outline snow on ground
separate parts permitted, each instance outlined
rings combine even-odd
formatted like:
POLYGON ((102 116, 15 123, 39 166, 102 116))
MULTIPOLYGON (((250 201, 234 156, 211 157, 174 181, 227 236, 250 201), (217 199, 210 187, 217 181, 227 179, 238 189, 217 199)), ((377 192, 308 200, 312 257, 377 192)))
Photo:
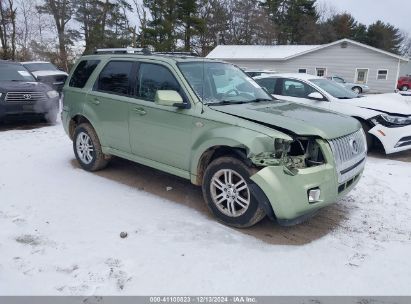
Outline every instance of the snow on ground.
POLYGON ((60 125, 23 130, 1 130, 0 138, 0 295, 83 295, 194 294, 307 295, 411 295, 411 163, 370 157, 363 177, 356 189, 336 204, 327 208, 307 223, 295 227, 283 228, 266 220, 253 229, 236 230, 217 223, 204 208, 199 190, 187 182, 142 166, 116 160, 104 173, 89 173, 80 169, 74 159, 71 144, 60 125), (123 239, 119 237, 120 231, 128 231, 128 237, 123 239))

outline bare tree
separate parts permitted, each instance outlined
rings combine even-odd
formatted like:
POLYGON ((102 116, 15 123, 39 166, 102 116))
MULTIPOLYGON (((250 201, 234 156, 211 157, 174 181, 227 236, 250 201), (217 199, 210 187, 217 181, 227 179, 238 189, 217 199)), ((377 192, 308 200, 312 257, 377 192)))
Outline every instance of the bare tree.
POLYGON ((59 59, 62 67, 66 70, 68 70, 68 66, 67 45, 69 41, 68 35, 66 29, 67 23, 72 19, 73 13, 73 5, 72 1, 68 0, 44 0, 44 5, 36 7, 40 13, 49 14, 54 18, 58 38, 59 46, 59 59))
POLYGON ((14 0, 0 0, 0 39, 3 51, 2 57, 6 59, 16 59, 16 15, 17 9, 14 4, 14 0))

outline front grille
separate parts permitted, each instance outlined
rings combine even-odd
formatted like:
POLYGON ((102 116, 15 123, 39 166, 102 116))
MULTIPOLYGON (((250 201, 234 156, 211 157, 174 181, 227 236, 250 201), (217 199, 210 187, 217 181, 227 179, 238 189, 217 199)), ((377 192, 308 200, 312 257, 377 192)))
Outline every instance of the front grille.
POLYGON ((334 157, 335 162, 338 173, 338 183, 341 184, 352 178, 356 175, 364 168, 367 151, 365 136, 361 128, 360 130, 356 132, 349 135, 337 138, 329 141, 334 157))
POLYGON ((41 92, 8 92, 6 95, 5 100, 6 102, 17 103, 31 103, 41 101, 46 101, 47 99, 45 93, 41 92))

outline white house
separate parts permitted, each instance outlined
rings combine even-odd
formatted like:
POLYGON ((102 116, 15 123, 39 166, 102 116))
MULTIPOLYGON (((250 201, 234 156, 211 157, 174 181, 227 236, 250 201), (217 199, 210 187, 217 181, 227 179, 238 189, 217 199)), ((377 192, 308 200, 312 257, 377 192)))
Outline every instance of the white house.
POLYGON ((372 92, 391 92, 396 89, 397 80, 400 75, 400 70, 402 66, 407 64, 410 59, 348 39, 342 39, 329 44, 319 45, 219 45, 206 57, 223 60, 233 63, 242 68, 253 69, 274 70, 280 73, 296 72, 314 74, 320 76, 339 76, 344 78, 347 82, 362 83, 368 84, 372 92))

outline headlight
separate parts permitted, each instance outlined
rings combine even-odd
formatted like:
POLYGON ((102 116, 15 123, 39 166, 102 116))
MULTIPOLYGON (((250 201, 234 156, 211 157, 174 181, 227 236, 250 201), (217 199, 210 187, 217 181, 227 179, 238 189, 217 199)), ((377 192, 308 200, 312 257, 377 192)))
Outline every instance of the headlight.
POLYGON ((284 139, 278 138, 276 138, 274 142, 274 147, 275 155, 278 159, 279 158, 283 156, 289 152, 290 146, 290 145, 292 141, 284 139))
POLYGON ((411 124, 411 116, 397 116, 385 114, 382 114, 380 117, 387 123, 393 125, 406 125, 411 124))
POLYGON ((57 91, 53 90, 50 91, 49 92, 48 90, 47 95, 50 99, 55 98, 59 96, 59 93, 57 91))

